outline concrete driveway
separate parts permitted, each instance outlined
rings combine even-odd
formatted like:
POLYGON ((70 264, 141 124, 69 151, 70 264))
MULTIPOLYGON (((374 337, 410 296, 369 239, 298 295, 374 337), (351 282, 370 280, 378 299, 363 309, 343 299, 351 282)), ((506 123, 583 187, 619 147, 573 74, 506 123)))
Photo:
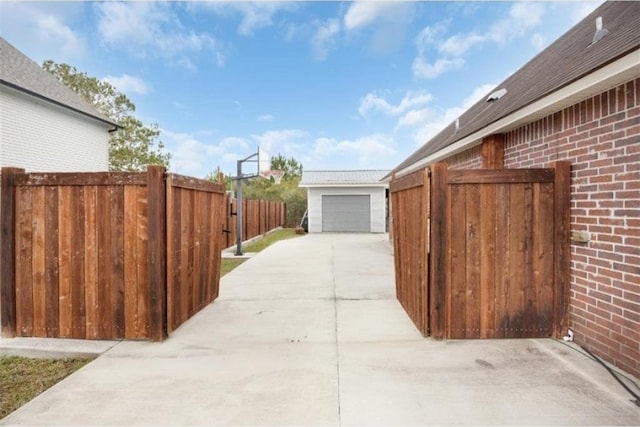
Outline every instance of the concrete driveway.
POLYGON ((421 337, 396 301, 391 251, 385 235, 311 235, 278 243, 259 254, 222 279, 220 298, 173 333, 165 343, 121 342, 94 361, 3 420, 3 425, 456 425, 639 425, 640 409, 629 402, 629 395, 598 365, 572 347, 550 340, 435 341, 421 337))

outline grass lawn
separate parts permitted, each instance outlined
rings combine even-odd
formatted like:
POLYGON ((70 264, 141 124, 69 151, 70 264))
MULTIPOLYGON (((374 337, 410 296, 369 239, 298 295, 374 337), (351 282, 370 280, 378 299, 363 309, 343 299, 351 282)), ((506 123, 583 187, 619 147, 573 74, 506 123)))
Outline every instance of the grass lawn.
MULTIPOLYGON (((301 235, 295 233, 295 229, 284 229, 278 230, 252 243, 243 246, 243 253, 252 252, 259 252, 266 248, 275 242, 301 236, 301 235)), ((244 262, 246 259, 223 258, 221 262, 221 277, 228 273, 244 262)))
POLYGON ((15 356, 0 356, 0 420, 38 395, 92 360, 87 358, 79 359, 38 359, 15 356))

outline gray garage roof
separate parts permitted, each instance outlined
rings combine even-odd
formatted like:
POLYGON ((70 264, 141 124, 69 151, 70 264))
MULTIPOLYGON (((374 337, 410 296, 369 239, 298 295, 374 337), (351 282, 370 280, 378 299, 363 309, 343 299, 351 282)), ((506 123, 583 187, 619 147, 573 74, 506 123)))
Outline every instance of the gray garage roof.
POLYGON ((637 26, 640 21, 640 6, 638 2, 610 1, 603 4, 499 85, 495 90, 506 89, 506 94, 491 103, 484 97, 460 116, 457 130, 455 122, 448 126, 396 167, 394 171, 400 171, 472 134, 542 98, 631 53, 640 47, 640 31, 637 26), (603 17, 603 27, 609 33, 593 45, 597 17, 603 17))
POLYGON ((0 36, 0 84, 30 95, 36 97, 110 125, 117 126, 113 121, 99 112, 91 105, 86 102, 78 95, 53 76, 44 70, 35 62, 30 59, 0 36))
POLYGON ((302 178, 299 184, 300 187, 351 186, 385 186, 386 184, 380 182, 382 178, 390 172, 389 170, 304 170, 302 178))

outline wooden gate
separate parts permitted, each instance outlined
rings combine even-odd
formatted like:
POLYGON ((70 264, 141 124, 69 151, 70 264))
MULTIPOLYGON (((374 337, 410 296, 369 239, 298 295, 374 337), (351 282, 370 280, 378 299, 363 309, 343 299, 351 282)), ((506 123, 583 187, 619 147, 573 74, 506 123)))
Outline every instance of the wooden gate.
POLYGON ((569 282, 570 166, 568 162, 556 162, 551 169, 514 169, 448 170, 446 164, 437 164, 428 169, 391 181, 390 188, 392 205, 397 297, 420 331, 436 338, 474 338, 559 337, 566 324, 569 282))
POLYGON ((432 230, 431 245, 432 253, 431 276, 431 326, 432 336, 450 338, 513 338, 558 336, 566 321, 569 272, 569 163, 558 161, 552 169, 459 170, 448 171, 445 164, 432 167, 432 230))

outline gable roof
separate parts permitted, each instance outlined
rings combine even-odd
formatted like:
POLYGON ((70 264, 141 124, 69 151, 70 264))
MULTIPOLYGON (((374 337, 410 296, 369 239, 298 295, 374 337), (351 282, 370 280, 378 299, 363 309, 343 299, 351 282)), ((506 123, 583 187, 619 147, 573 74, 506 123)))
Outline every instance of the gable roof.
MULTIPOLYGON (((400 172, 441 151, 510 115, 515 113, 593 73, 639 49, 640 45, 640 32, 637 27, 640 20, 640 5, 636 2, 610 1, 603 4, 499 85, 493 91, 506 89, 506 93, 498 99, 488 103, 485 97, 472 106, 458 118, 458 130, 454 121, 396 167, 393 171, 400 172), (603 27, 608 30, 608 34, 596 43, 591 45, 596 29, 595 21, 597 17, 603 17, 603 27)), ((519 122, 512 122, 510 128, 502 127, 501 132, 516 127, 519 122)), ((550 113, 548 109, 540 112, 540 118, 550 113)), ((635 75, 640 74, 639 67, 635 64, 635 75)))
POLYGON ((35 62, 30 59, 9 43, 4 38, 0 37, 0 84, 47 101, 112 126, 117 126, 115 122, 99 112, 91 105, 86 102, 78 95, 53 76, 44 70, 35 62))
POLYGON ((315 187, 338 186, 386 186, 380 182, 382 178, 390 172, 389 170, 304 170, 299 185, 301 187, 315 187))

